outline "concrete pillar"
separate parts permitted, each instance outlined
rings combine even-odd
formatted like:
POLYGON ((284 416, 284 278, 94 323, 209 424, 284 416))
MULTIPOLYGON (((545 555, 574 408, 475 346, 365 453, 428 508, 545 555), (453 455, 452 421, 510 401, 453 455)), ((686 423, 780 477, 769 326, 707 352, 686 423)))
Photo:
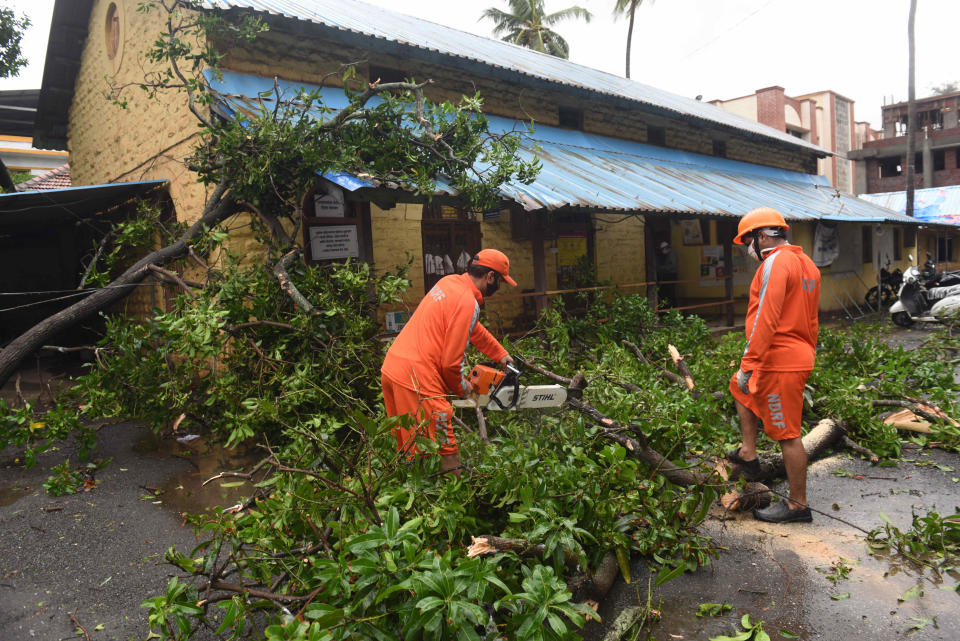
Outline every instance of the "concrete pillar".
POLYGON ((922 174, 923 180, 923 188, 933 187, 933 160, 931 143, 931 139, 925 135, 921 147, 923 170, 922 174))
POLYGON ((867 163, 865 159, 859 159, 854 161, 854 171, 855 177, 854 194, 863 194, 868 193, 867 163))

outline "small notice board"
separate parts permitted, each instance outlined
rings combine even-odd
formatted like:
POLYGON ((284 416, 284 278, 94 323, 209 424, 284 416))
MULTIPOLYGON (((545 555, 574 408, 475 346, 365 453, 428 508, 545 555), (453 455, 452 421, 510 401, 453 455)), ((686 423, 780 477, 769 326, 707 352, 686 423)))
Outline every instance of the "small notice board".
POLYGON ((311 250, 311 257, 315 260, 334 260, 359 257, 360 253, 359 248, 358 230, 356 224, 346 225, 315 225, 309 227, 309 239, 311 250))

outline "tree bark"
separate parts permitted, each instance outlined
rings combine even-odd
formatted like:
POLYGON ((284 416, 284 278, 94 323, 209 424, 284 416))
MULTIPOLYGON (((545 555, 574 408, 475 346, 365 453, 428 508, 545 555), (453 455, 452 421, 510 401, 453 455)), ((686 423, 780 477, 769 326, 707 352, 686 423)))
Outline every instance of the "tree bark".
POLYGON ((915 80, 915 26, 916 0, 911 0, 908 21, 908 119, 906 133, 907 138, 906 145, 906 165, 905 169, 906 187, 906 216, 914 217, 915 168, 915 137, 917 132, 916 121, 915 80))
POLYGON ((235 210, 235 199, 220 186, 208 204, 203 216, 194 223, 176 242, 153 252, 142 258, 104 288, 93 291, 88 297, 45 319, 16 338, 0 351, 0 387, 4 384, 15 371, 23 360, 47 342, 52 336, 125 297, 150 273, 150 266, 166 264, 188 254, 189 243, 233 214, 235 210))

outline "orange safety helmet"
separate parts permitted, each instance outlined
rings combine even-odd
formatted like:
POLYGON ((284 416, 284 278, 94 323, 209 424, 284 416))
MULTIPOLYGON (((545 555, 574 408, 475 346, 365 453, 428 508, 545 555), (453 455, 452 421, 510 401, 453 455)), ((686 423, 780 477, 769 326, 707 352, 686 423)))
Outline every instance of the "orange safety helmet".
POLYGON ((752 210, 742 217, 738 225, 737 235, 733 240, 734 244, 745 245, 743 237, 747 234, 761 228, 770 227, 777 227, 789 229, 789 227, 780 213, 774 209, 767 207, 761 207, 752 210))

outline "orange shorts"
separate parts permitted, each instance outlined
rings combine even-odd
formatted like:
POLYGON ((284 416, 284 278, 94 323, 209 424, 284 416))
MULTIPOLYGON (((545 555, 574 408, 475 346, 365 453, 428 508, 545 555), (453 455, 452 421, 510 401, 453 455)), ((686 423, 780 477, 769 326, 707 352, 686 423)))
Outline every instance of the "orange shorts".
POLYGON ((756 387, 749 395, 741 393, 737 385, 735 373, 731 379, 729 389, 734 398, 760 418, 765 432, 770 438, 779 441, 800 437, 803 405, 803 393, 810 371, 795 372, 763 371, 756 370, 752 376, 749 384, 756 387))
POLYGON ((458 454, 458 446, 452 426, 453 407, 445 395, 424 396, 420 393, 397 384, 383 374, 381 380, 385 407, 389 417, 408 415, 414 417, 417 425, 409 428, 399 427, 394 429, 398 451, 407 453, 408 458, 412 458, 420 452, 413 441, 417 433, 439 443, 439 453, 443 455, 458 454))

